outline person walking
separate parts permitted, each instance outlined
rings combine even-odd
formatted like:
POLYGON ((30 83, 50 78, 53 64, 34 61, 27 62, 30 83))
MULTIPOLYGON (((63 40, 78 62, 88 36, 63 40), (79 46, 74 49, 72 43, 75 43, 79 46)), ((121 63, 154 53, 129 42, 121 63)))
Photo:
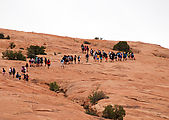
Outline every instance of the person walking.
POLYGON ((74 62, 76 65, 76 54, 74 57, 74 62))
POLYGON ((12 71, 13 77, 14 78, 16 71, 14 67, 12 71))
POLYGON ((78 64, 80 64, 80 59, 81 59, 79 54, 78 59, 78 64))
POLYGON ((48 67, 48 70, 51 64, 50 60, 48 59, 47 63, 48 67))
POLYGON ((65 69, 64 68, 64 61, 65 60, 61 59, 61 68, 65 69))
POLYGON ((25 77, 26 81, 28 81, 29 77, 27 73, 25 77))
POLYGON ((2 68, 2 71, 4 77, 6 71, 5 68, 2 68))
POLYGON ((87 52, 86 57, 86 64, 88 62, 89 56, 87 52))
POLYGON ((9 71, 9 75, 12 75, 12 68, 10 66, 9 71))
POLYGON ((47 64, 47 58, 45 56, 45 68, 47 64))
POLYGON ((28 66, 29 66, 27 62, 25 66, 28 73, 28 66))

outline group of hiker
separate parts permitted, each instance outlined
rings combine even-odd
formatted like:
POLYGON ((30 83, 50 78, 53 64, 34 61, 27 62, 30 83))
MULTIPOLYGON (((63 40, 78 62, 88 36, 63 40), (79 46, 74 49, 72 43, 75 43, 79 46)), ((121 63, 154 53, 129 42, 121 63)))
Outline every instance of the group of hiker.
POLYGON ((78 64, 79 64, 81 59, 80 54, 79 56, 75 55, 74 56, 72 55, 64 55, 61 60, 61 67, 64 68, 64 65, 67 64, 74 64, 72 63, 76 64, 78 60, 78 64))
POLYGON ((29 61, 30 67, 36 67, 34 66, 38 67, 43 65, 44 62, 46 67, 47 64, 48 68, 49 68, 51 64, 51 62, 49 58, 48 60, 45 56, 45 58, 41 57, 37 57, 35 58, 30 58, 29 61))
MULTIPOLYGON (((15 77, 19 80, 21 80, 21 76, 23 76, 23 80, 29 81, 27 80, 29 80, 29 76, 27 72, 28 72, 28 68, 30 67, 34 67, 37 66, 35 67, 42 66, 43 66, 43 63, 45 63, 45 66, 48 66, 48 70, 51 64, 50 59, 44 58, 44 62, 43 59, 43 57, 38 57, 34 58, 30 58, 29 61, 29 65, 27 62, 26 65, 21 67, 21 74, 18 73, 20 72, 16 72, 16 69, 11 67, 9 69, 9 75, 11 76, 12 75, 14 79, 15 77)), ((6 72, 5 68, 2 68, 2 72, 4 76, 6 73, 6 72)))
MULTIPOLYGON (((107 62, 109 57, 110 61, 110 62, 117 61, 126 61, 128 59, 135 60, 134 54, 133 52, 129 53, 131 52, 116 52, 116 53, 112 51, 111 51, 107 53, 103 50, 93 50, 91 47, 90 52, 90 54, 93 58, 95 62, 102 62, 104 58, 106 63, 107 62)), ((89 49, 88 45, 86 48, 83 44, 81 45, 82 53, 86 53, 85 58, 86 58, 86 62, 88 62, 89 58, 89 49)))
MULTIPOLYGON (((110 62, 117 61, 126 61, 128 59, 135 60, 135 57, 133 52, 116 52, 110 51, 107 53, 103 50, 94 50, 91 48, 89 52, 89 47, 85 45, 85 47, 83 44, 81 45, 82 53, 85 53, 86 62, 90 61, 89 60, 89 54, 93 58, 95 62, 102 62, 105 58, 105 62, 107 62, 109 57, 110 61, 110 62)), ((25 66, 22 66, 21 70, 22 74, 19 74, 19 72, 16 72, 15 68, 9 68, 9 73, 10 77, 12 74, 14 79, 16 73, 16 78, 20 80, 21 79, 21 75, 23 75, 23 79, 27 81, 28 81, 29 76, 25 73, 28 72, 28 67, 36 67, 43 66, 44 63, 46 67, 47 65, 49 70, 49 66, 50 68, 51 63, 50 59, 45 58, 41 57, 37 57, 33 58, 30 58, 29 61, 29 65, 27 62, 25 66)), ((64 65, 67 64, 74 64, 78 63, 79 64, 81 60, 81 56, 79 55, 64 55, 61 59, 61 68, 64 68, 64 65)), ((5 75, 6 71, 4 67, 2 70, 3 75, 5 75)))
MULTIPOLYGON (((28 74, 26 74, 27 71, 25 66, 22 66, 21 71, 22 74, 19 74, 19 72, 16 72, 16 69, 11 67, 9 69, 9 74, 11 77, 12 75, 14 79, 15 77, 19 80, 21 80, 21 76, 23 75, 23 80, 29 81, 28 80, 29 77, 28 74)), ((5 75, 6 73, 6 72, 5 68, 2 68, 3 77, 5 75)))
POLYGON ((86 53, 87 52, 88 54, 89 50, 89 47, 85 45, 85 47, 83 44, 81 45, 82 53, 86 53))

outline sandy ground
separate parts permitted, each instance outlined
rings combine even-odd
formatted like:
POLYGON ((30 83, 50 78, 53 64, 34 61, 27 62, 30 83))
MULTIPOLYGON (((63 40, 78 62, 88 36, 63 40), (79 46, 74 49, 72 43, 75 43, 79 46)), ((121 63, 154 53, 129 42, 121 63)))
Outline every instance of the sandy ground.
MULTIPOLYGON (((115 105, 113 104, 123 105, 126 112, 126 116, 123 120, 169 120, 169 50, 156 45, 137 42, 128 42, 134 52, 135 52, 136 60, 129 60, 121 62, 104 62, 100 63, 92 61, 94 60, 90 56, 89 63, 85 63, 85 55, 81 53, 80 45, 83 43, 84 39, 73 38, 58 36, 43 34, 31 33, 2 29, 0 29, 0 33, 11 36, 11 40, 0 39, 0 53, 8 48, 10 42, 14 42, 16 45, 15 51, 22 50, 19 48, 24 48, 23 53, 26 54, 26 48, 30 45, 42 45, 46 46, 47 57, 52 60, 50 70, 45 67, 33 67, 29 69, 30 81, 27 82, 13 78, 7 74, 4 77, 0 72, 0 120, 78 120, 99 120, 104 119, 86 114, 82 106, 81 106, 91 93, 97 89, 105 92, 109 99, 100 100, 94 107, 100 113, 104 110, 104 106, 110 104, 115 105), (64 70, 60 68, 60 59, 64 54, 77 55, 82 55, 82 60, 81 64, 74 64, 66 65, 64 70), (62 93, 57 93, 50 91, 47 83, 53 82, 54 80, 66 91, 65 95, 62 93), (61 54, 54 55, 54 52, 58 53, 60 52, 61 54)), ((112 49, 113 45, 117 43, 117 41, 96 40, 85 40, 91 42, 90 48, 96 49, 103 49, 108 52, 112 49)), ((15 67, 20 73, 21 66, 27 62, 19 61, 3 60, 0 54, 0 66, 1 72, 3 67, 8 70, 11 67, 15 67)))

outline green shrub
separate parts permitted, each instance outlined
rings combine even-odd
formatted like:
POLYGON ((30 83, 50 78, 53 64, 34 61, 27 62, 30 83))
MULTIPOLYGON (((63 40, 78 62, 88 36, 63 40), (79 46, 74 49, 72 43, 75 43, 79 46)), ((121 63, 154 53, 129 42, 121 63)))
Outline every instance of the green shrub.
POLYGON ((11 42, 9 46, 11 49, 15 48, 16 44, 15 46, 14 42, 11 42))
POLYGON ((103 40, 103 38, 99 37, 101 38, 97 37, 96 37, 93 39, 99 40, 103 40))
POLYGON ((113 50, 124 51, 125 52, 129 52, 130 51, 130 47, 127 43, 126 41, 122 41, 118 42, 115 46, 114 44, 113 50))
POLYGON ((15 52, 14 52, 10 50, 6 50, 5 52, 2 52, 2 56, 3 54, 2 58, 5 58, 9 60, 21 60, 26 61, 26 57, 23 55, 21 51, 15 52))
POLYGON ((24 48, 20 48, 18 49, 24 50, 24 48))
POLYGON ((94 39, 99 40, 99 37, 95 37, 94 39))
POLYGON ((84 44, 92 44, 90 42, 86 41, 84 41, 84 44))
POLYGON ((50 87, 49 89, 52 91, 56 91, 55 92, 59 91, 59 87, 56 82, 53 82, 49 84, 49 88, 50 87))
POLYGON ((28 58, 35 58, 37 54, 38 55, 46 55, 45 50, 46 48, 43 46, 39 47, 41 46, 35 46, 31 45, 28 49, 27 47, 27 54, 28 58))
POLYGON ((4 34, 0 33, 0 39, 4 39, 4 34))
POLYGON ((84 110, 86 110, 85 113, 90 115, 97 116, 98 116, 97 113, 98 112, 94 109, 90 108, 86 109, 84 110))
POLYGON ((10 39, 10 38, 9 34, 6 38, 6 39, 10 39))
POLYGON ((103 91, 94 91, 96 92, 92 92, 94 93, 88 97, 90 100, 90 101, 93 105, 97 103, 99 100, 104 99, 109 97, 105 95, 103 91))
POLYGON ((6 38, 3 33, 0 33, 0 39, 10 39, 10 38, 9 34, 6 38))
POLYGON ((112 119, 115 120, 123 120, 123 116, 124 118, 126 114, 125 111, 122 106, 115 105, 114 107, 111 105, 107 105, 109 106, 106 106, 104 111, 103 112, 103 117, 106 118, 112 119))

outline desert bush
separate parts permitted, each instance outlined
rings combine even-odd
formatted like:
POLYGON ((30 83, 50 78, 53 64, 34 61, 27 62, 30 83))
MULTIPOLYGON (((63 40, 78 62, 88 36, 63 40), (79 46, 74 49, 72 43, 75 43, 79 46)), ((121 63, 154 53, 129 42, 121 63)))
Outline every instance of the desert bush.
POLYGON ((115 120, 123 120, 123 116, 124 118, 126 114, 125 111, 122 106, 115 105, 114 107, 111 105, 107 105, 109 106, 106 106, 103 112, 103 117, 106 118, 112 119, 115 120))
POLYGON ((115 46, 114 44, 113 50, 124 51, 125 52, 129 52, 130 51, 130 47, 127 43, 126 41, 122 41, 118 42, 115 46))
POLYGON ((103 40, 103 38, 99 37, 101 38, 97 37, 96 37, 93 39, 99 40, 103 40))
POLYGON ((10 39, 10 38, 9 34, 6 38, 6 39, 10 39))
POLYGON ((3 33, 0 33, 0 39, 10 39, 10 38, 9 34, 6 38, 3 33))
POLYGON ((95 37, 94 39, 99 40, 99 37, 95 37))
POLYGON ((87 107, 89 108, 84 109, 86 110, 85 113, 90 115, 97 116, 98 116, 97 113, 98 112, 94 109, 87 107))
POLYGON ((39 47, 41 46, 36 46, 32 45, 28 48, 27 49, 27 54, 28 58, 35 58, 37 54, 38 55, 46 55, 45 50, 46 48, 43 46, 39 47))
POLYGON ((93 94, 88 97, 90 100, 90 101, 93 105, 97 103, 99 100, 103 99, 108 98, 108 95, 107 97, 103 91, 96 91, 92 93, 93 94))
POLYGON ((18 49, 24 50, 24 48, 20 48, 18 49))
POLYGON ((4 34, 0 33, 0 39, 4 39, 4 34))
POLYGON ((84 41, 84 44, 92 44, 90 42, 86 41, 84 41))
POLYGON ((55 92, 59 91, 59 87, 56 82, 53 82, 49 84, 49 86, 50 88, 49 87, 50 90, 55 92))
POLYGON ((21 51, 15 52, 14 52, 10 50, 5 50, 7 51, 2 52, 2 56, 3 54, 2 58, 5 58, 9 60, 21 60, 26 61, 26 57, 23 55, 21 51))
POLYGON ((9 46, 11 49, 15 48, 16 44, 15 46, 14 42, 11 42, 9 46))

